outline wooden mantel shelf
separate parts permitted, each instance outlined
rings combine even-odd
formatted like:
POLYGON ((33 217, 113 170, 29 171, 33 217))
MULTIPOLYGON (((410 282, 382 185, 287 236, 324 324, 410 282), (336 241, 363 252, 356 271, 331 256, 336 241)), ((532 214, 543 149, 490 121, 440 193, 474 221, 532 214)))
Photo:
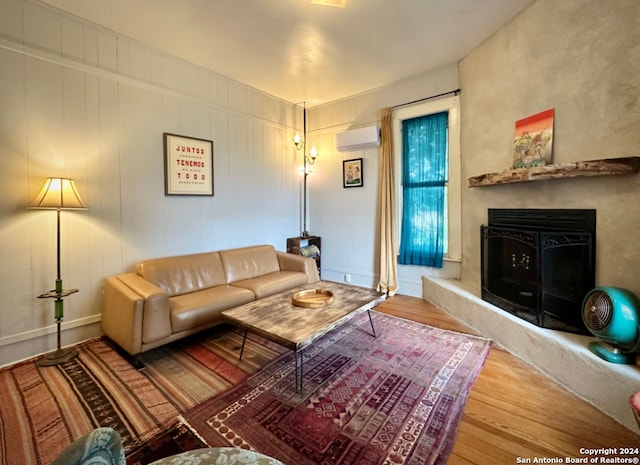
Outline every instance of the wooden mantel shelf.
POLYGON ((529 182, 543 180, 579 177, 594 176, 620 175, 638 173, 640 166, 640 157, 627 157, 621 158, 595 160, 575 162, 541 166, 528 168, 508 169, 500 172, 490 173, 468 178, 469 187, 480 187, 504 184, 529 182))

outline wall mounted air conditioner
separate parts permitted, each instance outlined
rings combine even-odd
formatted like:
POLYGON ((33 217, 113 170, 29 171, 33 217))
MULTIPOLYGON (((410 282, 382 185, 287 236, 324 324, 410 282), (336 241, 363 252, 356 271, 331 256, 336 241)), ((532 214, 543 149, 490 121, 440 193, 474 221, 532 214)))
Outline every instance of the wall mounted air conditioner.
POLYGON ((351 130, 341 133, 336 134, 336 147, 338 151, 346 152, 366 149, 380 146, 380 129, 376 126, 367 127, 351 130))

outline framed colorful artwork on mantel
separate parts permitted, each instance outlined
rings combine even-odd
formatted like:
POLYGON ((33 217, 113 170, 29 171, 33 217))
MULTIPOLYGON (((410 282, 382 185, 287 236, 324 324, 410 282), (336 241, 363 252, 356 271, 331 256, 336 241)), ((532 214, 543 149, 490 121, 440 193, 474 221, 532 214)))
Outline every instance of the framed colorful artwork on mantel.
POLYGON ((214 196, 213 141, 202 139, 168 133, 164 133, 165 183, 165 195, 185 195, 214 196))
POLYGON ((554 109, 550 109, 517 121, 515 125, 515 134, 513 146, 513 168, 525 168, 550 164, 552 160, 553 131, 554 125, 554 109))

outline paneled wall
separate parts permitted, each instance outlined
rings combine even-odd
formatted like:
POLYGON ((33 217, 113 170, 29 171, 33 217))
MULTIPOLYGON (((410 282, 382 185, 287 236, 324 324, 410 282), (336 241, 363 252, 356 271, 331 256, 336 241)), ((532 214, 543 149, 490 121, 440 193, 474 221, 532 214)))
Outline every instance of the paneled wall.
POLYGON ((65 300, 63 346, 98 335, 103 277, 131 269, 141 259, 269 242, 283 251, 286 238, 300 232, 301 162, 290 141, 303 120, 300 108, 211 72, 45 6, 26 0, 3 0, 0 13, 0 209, 0 365, 54 349, 53 302, 36 296, 53 288, 55 277, 55 211, 26 210, 47 175, 74 178, 90 210, 62 212, 62 275, 65 287, 81 290, 65 300), (163 131, 214 140, 214 197, 164 196, 163 131))

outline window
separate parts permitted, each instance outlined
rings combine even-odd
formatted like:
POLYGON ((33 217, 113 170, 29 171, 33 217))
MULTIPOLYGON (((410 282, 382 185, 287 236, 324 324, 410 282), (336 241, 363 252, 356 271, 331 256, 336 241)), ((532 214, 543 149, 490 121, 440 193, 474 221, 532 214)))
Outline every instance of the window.
POLYGON ((402 120, 402 192, 403 204, 399 255, 398 259, 400 264, 429 266, 441 268, 448 241, 446 235, 447 225, 446 202, 446 193, 448 178, 448 111, 402 120))
POLYGON ((394 113, 394 135, 398 182, 398 200, 400 248, 398 252, 398 264, 429 266, 441 269, 443 260, 459 260, 461 244, 460 235, 460 173, 458 96, 398 109, 394 113))

